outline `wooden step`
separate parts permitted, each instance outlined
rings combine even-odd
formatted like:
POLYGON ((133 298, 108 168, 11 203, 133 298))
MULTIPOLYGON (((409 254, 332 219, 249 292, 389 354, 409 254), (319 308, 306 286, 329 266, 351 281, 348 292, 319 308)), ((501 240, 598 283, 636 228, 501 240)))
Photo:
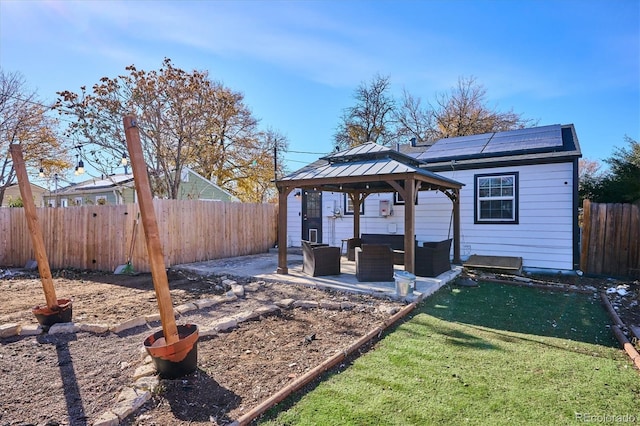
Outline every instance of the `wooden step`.
POLYGON ((473 254, 469 258, 463 265, 466 268, 489 270, 504 273, 522 274, 522 257, 497 256, 477 255, 473 254))

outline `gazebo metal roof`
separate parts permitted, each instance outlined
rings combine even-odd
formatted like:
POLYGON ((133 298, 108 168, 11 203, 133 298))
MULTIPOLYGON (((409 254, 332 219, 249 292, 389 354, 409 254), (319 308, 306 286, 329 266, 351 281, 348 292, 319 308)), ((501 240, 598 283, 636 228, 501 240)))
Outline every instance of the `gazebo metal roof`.
POLYGON ((460 189, 464 184, 436 174, 420 167, 423 162, 409 156, 380 145, 370 142, 341 152, 328 155, 280 179, 275 183, 279 186, 298 187, 314 187, 336 192, 350 192, 354 190, 361 190, 369 193, 397 191, 388 181, 404 180, 407 175, 412 175, 415 180, 427 183, 418 190, 433 190, 460 189))

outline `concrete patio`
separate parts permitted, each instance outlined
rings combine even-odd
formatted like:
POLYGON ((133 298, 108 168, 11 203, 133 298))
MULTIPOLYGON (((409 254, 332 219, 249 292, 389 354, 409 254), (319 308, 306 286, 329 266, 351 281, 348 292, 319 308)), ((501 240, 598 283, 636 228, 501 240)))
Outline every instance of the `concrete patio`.
MULTIPOLYGON (((419 301, 433 293, 445 284, 454 280, 462 271, 462 266, 452 265, 452 269, 434 278, 416 277, 416 289, 406 297, 397 296, 395 281, 383 282, 359 282, 355 275, 355 262, 347 260, 346 256, 341 257, 341 275, 313 277, 302 273, 302 254, 300 249, 290 248, 287 255, 288 263, 288 274, 277 274, 278 260, 277 249, 272 249, 267 253, 206 261, 172 266, 171 269, 191 272, 203 275, 227 275, 237 277, 251 277, 270 282, 277 282, 297 284, 323 289, 327 289, 357 293, 363 293, 383 298, 404 299, 408 301, 419 301)), ((400 265, 394 265, 394 271, 403 271, 404 267, 400 265)))

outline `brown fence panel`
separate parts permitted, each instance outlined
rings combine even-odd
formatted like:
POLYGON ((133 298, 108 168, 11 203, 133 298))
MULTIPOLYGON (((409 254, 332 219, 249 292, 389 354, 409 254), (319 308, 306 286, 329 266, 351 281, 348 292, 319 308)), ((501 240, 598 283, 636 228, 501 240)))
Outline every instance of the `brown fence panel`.
POLYGON ((640 277, 640 206, 636 204, 609 204, 595 203, 585 200, 583 204, 583 227, 581 251, 581 268, 586 274, 605 275, 619 277, 640 277))
MULTIPOLYGON (((211 202, 192 200, 154 200, 154 207, 160 232, 166 266, 236 256, 265 252, 276 243, 277 236, 277 204, 263 204, 211 202)), ((131 247, 135 221, 138 217, 139 209, 137 203, 113 206, 90 206, 59 208, 37 208, 50 266, 54 269, 69 268, 93 270, 113 271, 118 265, 126 263, 131 247)), ((21 267, 30 259, 34 258, 32 243, 22 208, 1 208, 0 213, 0 266, 21 267)), ((142 220, 139 220, 133 250, 132 261, 135 270, 142 272, 150 271, 142 220)))

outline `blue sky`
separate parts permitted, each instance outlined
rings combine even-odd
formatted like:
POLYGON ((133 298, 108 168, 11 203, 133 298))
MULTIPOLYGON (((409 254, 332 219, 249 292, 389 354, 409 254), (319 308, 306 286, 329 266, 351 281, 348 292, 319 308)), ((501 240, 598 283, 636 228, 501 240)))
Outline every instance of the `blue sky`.
POLYGON ((288 137, 291 151, 284 156, 291 171, 318 158, 320 153, 331 152, 334 133, 343 110, 354 104, 353 93, 360 83, 370 81, 377 74, 389 76, 394 94, 400 96, 403 88, 426 103, 455 86, 460 76, 473 76, 486 88, 489 107, 517 112, 541 125, 574 123, 585 159, 601 160, 610 156, 615 146, 625 146, 624 135, 640 141, 640 2, 636 0, 526 1, 359 1, 355 0, 335 1, 14 1, 0 0, 0 64, 5 72, 19 72, 43 100, 53 101, 57 90, 79 91, 80 86, 91 86, 104 76, 113 77, 126 73, 125 67, 132 64, 143 70, 159 69, 165 56, 183 70, 208 70, 210 77, 245 95, 245 100, 264 128, 272 127, 288 137))

